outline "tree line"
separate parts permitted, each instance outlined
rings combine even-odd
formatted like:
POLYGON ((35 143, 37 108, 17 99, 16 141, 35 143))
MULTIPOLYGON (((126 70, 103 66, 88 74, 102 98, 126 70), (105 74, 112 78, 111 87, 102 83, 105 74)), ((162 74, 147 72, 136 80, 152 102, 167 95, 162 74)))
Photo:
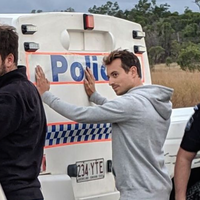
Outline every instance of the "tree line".
MULTIPOLYGON (((194 12, 187 7, 182 15, 177 12, 170 12, 170 5, 166 3, 158 5, 156 0, 140 0, 131 9, 121 10, 117 2, 108 1, 105 4, 98 7, 95 5, 87 10, 89 13, 109 15, 124 19, 135 22, 141 24, 146 35, 145 39, 147 48, 150 65, 153 67, 155 64, 166 63, 169 67, 171 63, 176 62, 180 65, 183 70, 189 69, 191 71, 200 70, 200 12, 194 12)), ((65 10, 61 10, 61 12, 76 12, 73 8, 70 7, 65 10)), ((196 5, 200 8, 200 0, 195 0, 196 5)), ((42 12, 42 10, 32 10, 32 13, 42 12)))

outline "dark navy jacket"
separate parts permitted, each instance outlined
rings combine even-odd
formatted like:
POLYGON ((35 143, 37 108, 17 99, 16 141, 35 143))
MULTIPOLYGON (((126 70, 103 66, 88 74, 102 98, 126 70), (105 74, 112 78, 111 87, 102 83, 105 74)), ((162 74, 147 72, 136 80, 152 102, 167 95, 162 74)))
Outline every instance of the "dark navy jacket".
POLYGON ((198 152, 200 149, 200 104, 198 104, 198 105, 194 107, 194 113, 189 120, 186 126, 185 131, 181 144, 181 148, 182 148, 187 151, 192 152, 198 152))
POLYGON ((43 198, 40 189, 40 184, 37 177, 39 175, 46 132, 46 117, 41 99, 36 87, 27 79, 26 72, 26 67, 20 65, 17 69, 12 71, 0 77, 0 182, 6 195, 8 200, 29 200, 43 198))

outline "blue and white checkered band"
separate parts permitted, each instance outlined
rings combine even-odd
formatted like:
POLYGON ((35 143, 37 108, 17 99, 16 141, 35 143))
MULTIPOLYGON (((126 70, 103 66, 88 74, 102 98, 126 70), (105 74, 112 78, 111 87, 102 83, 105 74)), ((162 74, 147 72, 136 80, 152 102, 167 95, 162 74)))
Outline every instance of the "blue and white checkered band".
POLYGON ((111 125, 110 123, 100 124, 84 124, 78 123, 76 124, 71 124, 53 125, 49 125, 48 128, 46 136, 45 146, 48 146, 62 144, 68 143, 79 142, 89 141, 96 140, 110 139, 111 137, 111 125))

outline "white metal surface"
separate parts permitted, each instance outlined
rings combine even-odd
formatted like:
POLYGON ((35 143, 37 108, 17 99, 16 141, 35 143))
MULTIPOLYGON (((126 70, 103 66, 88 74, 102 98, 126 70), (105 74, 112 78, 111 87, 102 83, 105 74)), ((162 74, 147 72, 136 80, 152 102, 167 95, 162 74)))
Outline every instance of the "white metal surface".
POLYGON ((173 109, 171 117, 171 122, 167 136, 164 146, 165 156, 165 162, 169 172, 169 173, 172 179, 174 175, 174 169, 176 158, 177 152, 179 148, 184 132, 186 124, 190 117, 194 112, 193 108, 192 107, 188 107, 186 108, 181 108, 173 109))
POLYGON ((104 199, 109 200, 119 200, 119 192, 118 191, 114 192, 105 194, 98 195, 96 196, 92 196, 88 197, 78 198, 78 200, 98 200, 96 199, 101 200, 106 200, 104 199))
POLYGON ((0 200, 8 200, 6 198, 3 190, 1 184, 0 185, 0 200))
POLYGON ((63 200, 75 200, 75 199, 72 186, 70 177, 66 175, 62 174, 63 175, 43 175, 39 176, 39 178, 41 185, 41 189, 45 200, 58 200, 56 199, 63 200))

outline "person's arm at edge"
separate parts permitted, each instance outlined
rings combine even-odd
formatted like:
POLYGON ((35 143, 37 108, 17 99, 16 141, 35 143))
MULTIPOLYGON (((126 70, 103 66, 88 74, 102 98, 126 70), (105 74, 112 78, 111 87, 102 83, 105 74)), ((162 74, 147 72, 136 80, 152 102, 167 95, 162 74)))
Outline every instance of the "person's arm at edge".
POLYGON ((90 96, 89 100, 94 103, 98 105, 102 105, 107 102, 109 101, 104 97, 102 96, 97 92, 96 91, 90 96))
POLYGON ((186 200, 186 196, 187 186, 191 170, 191 164, 196 154, 195 152, 190 152, 186 151, 180 147, 179 151, 178 152, 175 167, 175 174, 174 178, 175 186, 175 199, 178 200, 186 200))
POLYGON ((125 121, 129 119, 130 118, 130 114, 126 111, 127 110, 122 108, 122 102, 120 101, 110 101, 103 105, 99 106, 90 106, 86 107, 78 106, 71 104, 70 104, 65 101, 63 101, 47 90, 46 92, 41 95, 42 101, 58 113, 67 118, 77 122, 84 123, 116 123, 125 121))

